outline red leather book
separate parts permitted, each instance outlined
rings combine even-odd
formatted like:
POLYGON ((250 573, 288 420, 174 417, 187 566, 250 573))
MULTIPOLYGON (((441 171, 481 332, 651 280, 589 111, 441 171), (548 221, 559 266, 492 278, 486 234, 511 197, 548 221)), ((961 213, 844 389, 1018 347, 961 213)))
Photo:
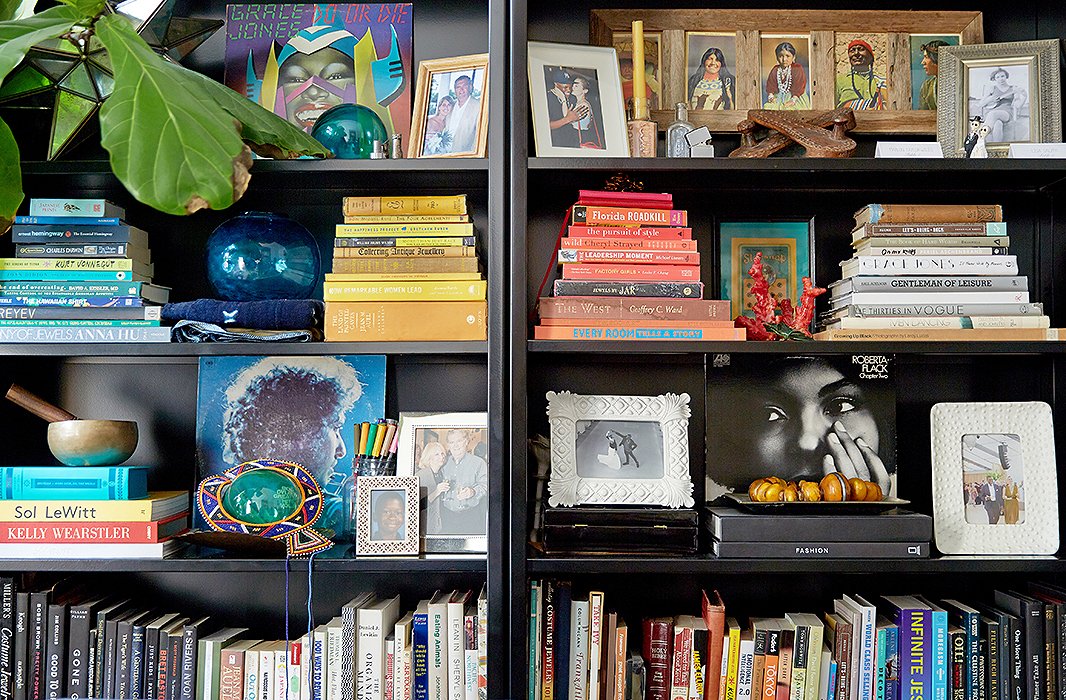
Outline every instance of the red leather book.
POLYGON ((713 597, 709 597, 706 591, 702 591, 702 616, 707 626, 709 641, 707 655, 707 669, 704 698, 708 700, 718 700, 721 681, 719 673, 713 671, 721 668, 724 641, 725 607, 718 592, 712 591, 713 597))
POLYGON ((672 652, 673 618, 648 618, 643 620, 642 654, 644 658, 646 673, 646 685, 645 700, 668 700, 669 692, 672 652))
POLYGON ((593 190, 579 190, 579 198, 577 204, 586 205, 657 208, 663 208, 668 209, 673 207, 672 195, 668 193, 597 191, 593 190))

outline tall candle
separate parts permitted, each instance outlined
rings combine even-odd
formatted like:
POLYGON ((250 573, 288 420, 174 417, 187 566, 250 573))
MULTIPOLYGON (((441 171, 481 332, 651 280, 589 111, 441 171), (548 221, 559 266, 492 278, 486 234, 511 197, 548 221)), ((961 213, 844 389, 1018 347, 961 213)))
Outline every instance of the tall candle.
POLYGON ((638 120, 646 120, 649 116, 645 77, 645 51, 643 33, 643 20, 632 21, 633 63, 633 98, 634 108, 633 119, 638 120))

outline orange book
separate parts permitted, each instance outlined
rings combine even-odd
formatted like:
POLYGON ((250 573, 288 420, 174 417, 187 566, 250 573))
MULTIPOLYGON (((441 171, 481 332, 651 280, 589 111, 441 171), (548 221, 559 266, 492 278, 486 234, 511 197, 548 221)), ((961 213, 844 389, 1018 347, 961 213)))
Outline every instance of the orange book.
POLYGON ((545 326, 573 326, 635 328, 694 328, 713 329, 717 328, 734 329, 734 322, 729 319, 719 321, 699 320, 628 319, 616 320, 605 318, 560 318, 542 317, 540 323, 545 326))
POLYGON ((725 609, 723 601, 717 591, 712 591, 713 599, 703 590, 701 605, 701 613, 708 629, 708 647, 706 665, 707 672, 704 687, 704 700, 717 700, 721 686, 720 670, 722 663, 724 643, 725 609))
POLYGON ((571 237, 584 237, 671 240, 692 240, 692 229, 687 227, 664 227, 658 226, 636 227, 580 225, 569 225, 567 234, 571 237))
POLYGON ((779 670, 779 650, 782 630, 779 623, 775 626, 770 626, 767 630, 767 638, 764 659, 763 681, 760 696, 761 700, 776 700, 779 670))
POLYGON ((423 301, 363 302, 326 302, 325 307, 325 341, 478 341, 487 339, 487 302, 481 301, 436 301, 429 303, 423 301))
POLYGON ((856 226, 867 224, 912 223, 956 223, 997 222, 1003 221, 1002 205, 994 205, 918 204, 870 204, 855 213, 856 226))
POLYGON ((586 224, 590 226, 667 227, 687 227, 687 211, 675 209, 656 209, 629 207, 610 207, 575 205, 572 210, 572 224, 577 225, 586 224))
POLYGON ((692 341, 707 340, 746 340, 746 331, 742 328, 730 328, 697 326, 649 328, 650 327, 598 326, 550 325, 552 326, 535 326, 534 331, 534 340, 584 340, 588 341, 617 340, 658 340, 667 341, 688 340, 692 341))
POLYGON ((562 279, 572 279, 606 281, 700 281, 700 265, 633 265, 611 264, 568 264, 563 266, 562 279))

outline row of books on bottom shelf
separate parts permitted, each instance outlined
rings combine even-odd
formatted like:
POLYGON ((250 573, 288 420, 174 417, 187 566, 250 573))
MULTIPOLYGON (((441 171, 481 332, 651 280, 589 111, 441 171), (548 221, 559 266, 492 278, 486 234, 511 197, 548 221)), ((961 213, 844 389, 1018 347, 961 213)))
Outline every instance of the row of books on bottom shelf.
POLYGON ((487 694, 487 600, 484 588, 476 598, 471 591, 437 592, 403 615, 399 597, 382 598, 363 592, 344 605, 339 615, 295 640, 258 640, 244 627, 227 627, 210 617, 192 616, 142 606, 126 598, 92 594, 65 580, 46 590, 17 591, 15 578, 0 578, 0 696, 23 698, 93 698, 181 700, 302 700, 313 697, 322 700, 450 700, 483 700, 487 694))
POLYGON ((825 613, 789 613, 781 617, 752 617, 745 622, 727 612, 719 593, 703 593, 700 615, 645 618, 632 626, 608 606, 607 596, 601 591, 580 592, 569 581, 531 581, 530 606, 528 699, 538 700, 886 700, 1056 700, 1066 693, 1066 588, 1030 582, 1026 591, 996 590, 985 603, 948 599, 936 601, 920 595, 870 597, 843 595, 825 613))

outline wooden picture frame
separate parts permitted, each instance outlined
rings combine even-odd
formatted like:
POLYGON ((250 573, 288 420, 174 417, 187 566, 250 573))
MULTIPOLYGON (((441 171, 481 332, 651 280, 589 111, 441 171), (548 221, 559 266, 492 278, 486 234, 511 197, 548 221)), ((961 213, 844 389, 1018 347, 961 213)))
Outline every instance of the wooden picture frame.
POLYGON ((836 35, 881 35, 888 55, 874 64, 885 66, 887 82, 885 110, 856 110, 856 133, 937 134, 936 110, 912 110, 911 35, 958 35, 960 45, 983 43, 982 13, 975 11, 777 10, 615 9, 590 11, 590 44, 611 47, 615 32, 630 32, 632 20, 643 20, 645 31, 661 33, 664 109, 652 111, 651 117, 663 130, 675 119, 673 106, 680 101, 688 103, 687 34, 731 34, 735 36, 736 68, 735 108, 715 111, 689 110, 689 121, 717 132, 735 132, 737 123, 747 117, 747 110, 763 108, 762 92, 767 77, 762 68, 762 35, 808 37, 810 110, 799 112, 806 115, 832 110, 836 105, 836 35))
POLYGON ((945 554, 1030 555, 1052 555, 1059 549, 1059 539, 1055 440, 1052 407, 1045 402, 989 402, 985 403, 940 403, 933 405, 930 412, 934 538, 938 550, 945 554))
POLYGON ((946 157, 966 157, 965 143, 970 131, 970 120, 975 116, 981 116, 985 125, 990 127, 986 146, 989 157, 1007 157, 1011 143, 1056 143, 1062 140, 1062 115, 1060 77, 1059 39, 1051 39, 970 46, 944 47, 940 54, 940 75, 938 89, 938 139, 946 157), (1004 100, 997 100, 998 83, 993 83, 998 74, 1002 80, 1004 100))
POLYGON ((407 158, 485 157, 487 152, 489 67, 487 53, 421 61, 419 65, 411 126, 411 136, 407 158), (460 131, 453 126, 455 109, 460 109, 455 92, 455 83, 464 76, 471 85, 470 94, 462 108, 464 112, 460 118, 464 122, 460 131), (437 112, 439 105, 449 104, 449 113, 442 118, 437 112), (466 109, 476 110, 476 122, 473 112, 467 113, 466 109), (442 94, 441 89, 447 83, 447 92, 442 94), (463 143, 455 143, 460 137, 463 143), (475 100, 480 105, 471 105, 475 100), (475 129, 470 133, 471 124, 475 129))
POLYGON ((673 508, 693 507, 693 484, 690 476, 688 423, 691 414, 689 394, 665 394, 657 396, 624 396, 580 395, 563 391, 547 393, 551 449, 551 463, 549 485, 549 505, 553 507, 586 504, 655 505, 673 508))
POLYGON ((356 520, 356 555, 397 556, 414 556, 419 554, 419 490, 417 477, 412 476, 360 476, 356 482, 357 515, 356 520))

